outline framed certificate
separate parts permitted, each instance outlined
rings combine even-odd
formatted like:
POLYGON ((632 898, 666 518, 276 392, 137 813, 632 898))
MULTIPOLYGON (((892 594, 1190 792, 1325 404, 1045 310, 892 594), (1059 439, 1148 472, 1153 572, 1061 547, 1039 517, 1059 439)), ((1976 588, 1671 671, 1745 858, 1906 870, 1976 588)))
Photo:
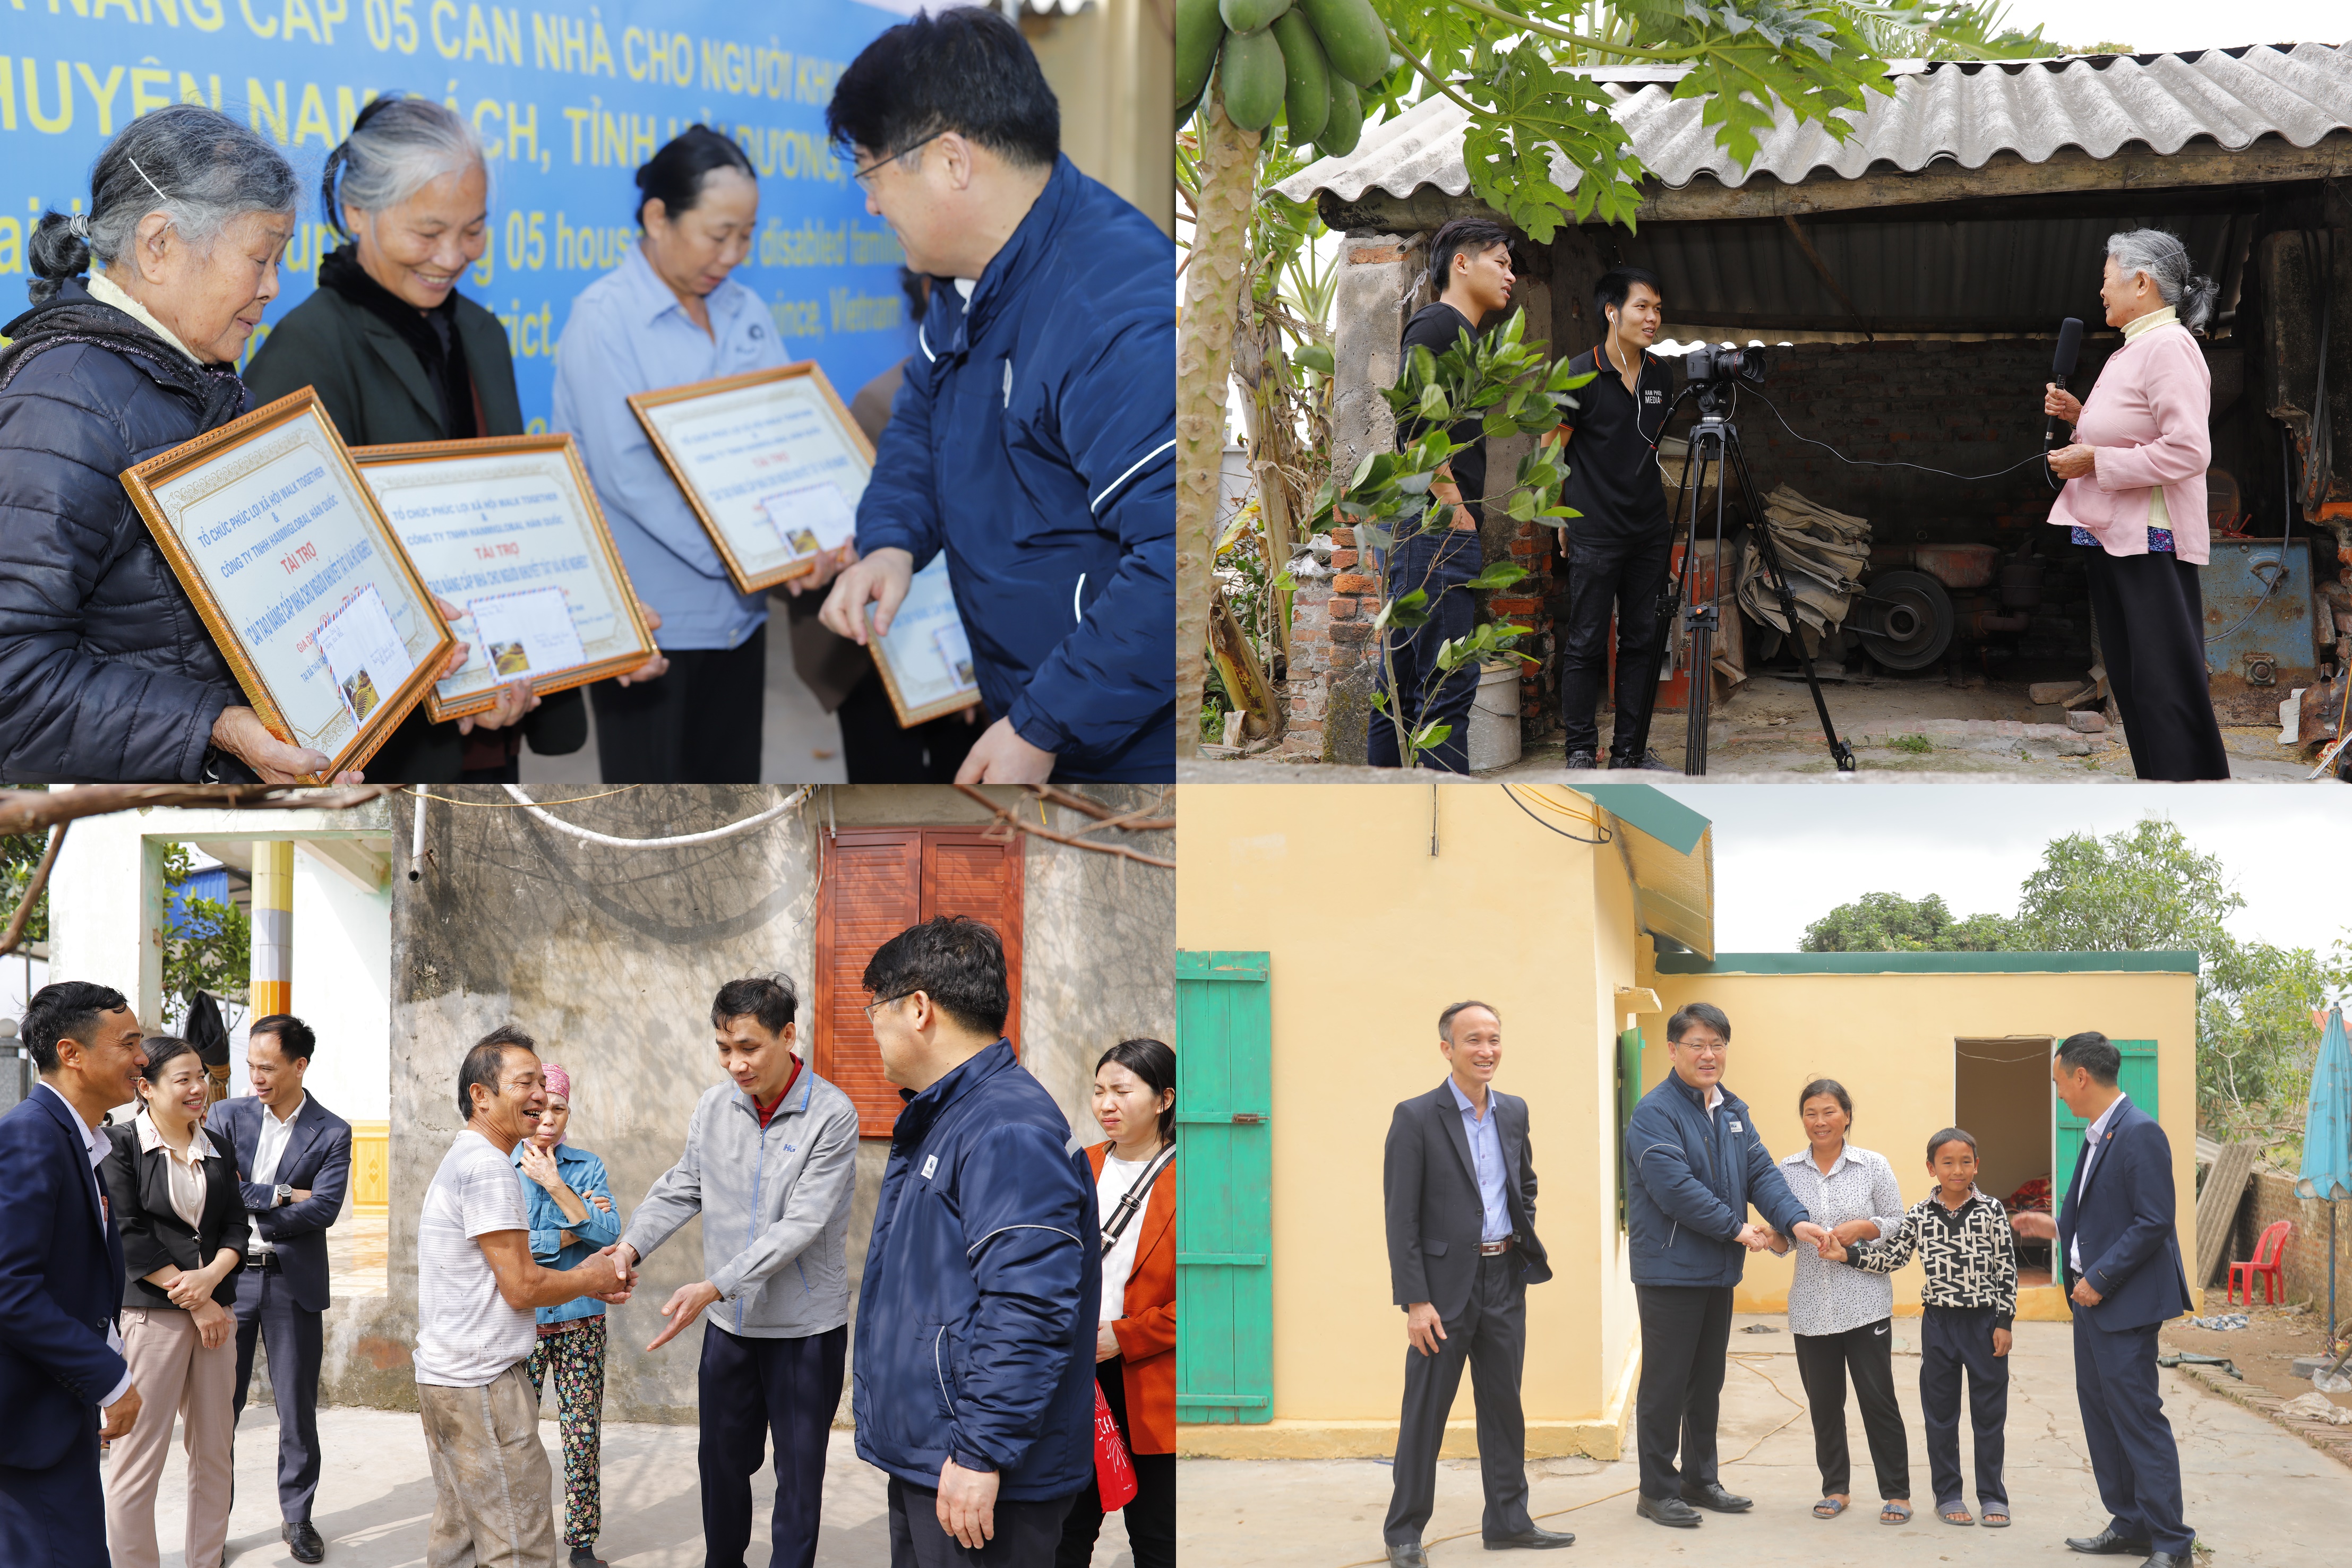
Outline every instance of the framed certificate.
POLYGON ((628 396, 628 402, 714 542, 739 591, 751 594, 814 570, 817 554, 852 541, 856 507, 873 464, 873 449, 815 363, 803 362, 628 396))
MULTIPOLYGON (((973 706, 981 701, 969 640, 953 601, 944 551, 914 576, 887 635, 869 638, 869 645, 902 728, 973 706)), ((876 606, 868 603, 866 610, 870 630, 876 606)))
POLYGON ((328 776, 362 767, 424 695, 457 642, 311 389, 307 387, 124 471, 121 481, 266 727, 282 741, 324 752, 331 759, 328 776))
POLYGON ((470 716, 494 706, 499 686, 524 677, 542 695, 633 670, 657 652, 571 435, 555 434, 357 448, 351 456, 431 591, 467 612, 453 627, 471 646, 471 657, 457 674, 436 684, 426 700, 435 721, 470 716))

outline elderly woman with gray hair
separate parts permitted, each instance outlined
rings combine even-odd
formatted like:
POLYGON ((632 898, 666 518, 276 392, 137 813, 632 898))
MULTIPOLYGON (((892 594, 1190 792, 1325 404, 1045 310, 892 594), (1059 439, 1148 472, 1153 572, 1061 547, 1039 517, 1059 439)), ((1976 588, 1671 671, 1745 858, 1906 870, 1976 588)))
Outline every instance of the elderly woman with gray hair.
POLYGON ((26 781, 261 779, 283 781, 324 768, 325 757, 277 740, 245 703, 225 661, 116 476, 129 466, 235 419, 248 404, 234 365, 278 288, 278 265, 295 225, 294 171, 266 140, 210 108, 176 104, 132 120, 97 159, 86 214, 45 214, 27 242, 33 308, 0 329, 10 342, 0 353, 0 779, 26 781))
MULTIPOLYGON (((319 191, 322 214, 348 241, 319 260, 317 291, 268 332, 245 375, 257 399, 266 401, 313 387, 347 444, 363 446, 522 434, 525 430, 506 329, 490 311, 457 292, 458 280, 488 250, 489 182, 481 144, 466 119, 429 99, 394 96, 371 101, 327 161, 319 191)), ((541 698, 519 681, 501 689, 498 707, 469 718, 436 724, 420 706, 394 733, 369 765, 373 776, 405 782, 516 782, 523 740, 542 756, 576 752, 587 740, 587 709, 578 688, 541 698)), ((651 678, 665 666, 659 656, 625 680, 651 678)))
POLYGON ((2140 229, 2109 236, 2101 293, 2107 326, 2122 329, 2125 341, 2103 367, 2088 399, 2079 402, 2054 382, 2046 391, 2044 412, 2074 426, 2073 444, 2051 455, 2051 470, 2065 483, 2048 521, 2069 528, 2085 560, 2092 609, 2107 679, 2121 716, 2136 773, 2141 779, 2183 780, 2229 778, 2228 758, 2208 692, 2201 600, 2196 568, 2210 561, 2205 476, 2210 461, 2210 372, 2191 332, 2210 319, 2218 289, 2212 279, 2194 273, 2182 241, 2163 230, 2140 229))

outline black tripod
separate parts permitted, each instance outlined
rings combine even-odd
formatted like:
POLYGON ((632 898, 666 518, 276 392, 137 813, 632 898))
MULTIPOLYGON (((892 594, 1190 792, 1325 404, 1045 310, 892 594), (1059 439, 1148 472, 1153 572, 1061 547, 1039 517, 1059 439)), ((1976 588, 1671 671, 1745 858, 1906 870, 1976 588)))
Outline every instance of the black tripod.
POLYGON ((1750 537, 1786 620, 1834 764, 1840 773, 1856 770, 1853 749, 1838 737, 1801 632, 1793 595, 1752 486, 1738 430, 1729 416, 1737 394, 1728 381, 1696 383, 1700 418, 1690 433, 1682 477, 1688 507, 1680 528, 1685 542, 1681 566, 1671 574, 1660 598, 1657 638, 1647 659, 1643 705, 1632 747, 1612 746, 1636 758, 1644 755, 1667 645, 1678 620, 1687 628, 1689 657, 1688 718, 1684 771, 1688 777, 1706 774, 1713 644, 1720 623, 1727 491, 1735 476, 1750 525, 1750 537), (1710 464, 1717 472, 1714 527, 1716 589, 1707 602, 1696 601, 1701 496, 1710 464))

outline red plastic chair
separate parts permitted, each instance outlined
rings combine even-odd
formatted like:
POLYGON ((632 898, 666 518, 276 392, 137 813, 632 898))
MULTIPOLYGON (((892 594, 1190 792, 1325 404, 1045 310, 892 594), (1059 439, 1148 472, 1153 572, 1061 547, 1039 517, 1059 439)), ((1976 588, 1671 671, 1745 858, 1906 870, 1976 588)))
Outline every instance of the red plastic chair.
POLYGON ((2284 1294, 2282 1253, 2293 1222, 2278 1221, 2266 1228, 2259 1238, 2254 1259, 2231 1263, 2224 1302, 2235 1304, 2235 1291, 2242 1282, 2247 1291, 2245 1304, 2252 1306, 2252 1288, 2255 1277, 2263 1279, 2266 1305, 2273 1304, 2275 1293, 2284 1294))

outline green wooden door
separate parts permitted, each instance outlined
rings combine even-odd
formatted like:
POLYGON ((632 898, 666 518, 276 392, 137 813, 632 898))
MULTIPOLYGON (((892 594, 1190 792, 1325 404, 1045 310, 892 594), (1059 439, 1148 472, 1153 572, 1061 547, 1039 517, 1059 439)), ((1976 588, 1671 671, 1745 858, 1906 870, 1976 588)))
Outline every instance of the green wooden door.
POLYGON ((1641 1066, 1643 1040, 1638 1028, 1623 1031, 1618 1038, 1617 1063, 1616 1166, 1617 1217, 1620 1231, 1626 1229, 1629 1176, 1625 1143, 1627 1125, 1644 1091, 1641 1080, 1641 1066))
POLYGON ((1179 1192, 1177 1411, 1179 1420, 1212 1424, 1264 1423, 1272 1420, 1272 1281, 1270 1220, 1270 956, 1264 952, 1177 952, 1178 1122, 1183 1125, 1179 1192))
MULTIPOLYGON (((2121 1053, 2117 1085, 2139 1108, 2152 1117, 2159 1117, 2157 1040, 2111 1040, 2121 1053)), ((2075 1166, 2088 1122, 2072 1113, 2053 1091, 2053 1117, 2054 1142, 2053 1174, 2054 1214, 2070 1196, 2075 1166)))

